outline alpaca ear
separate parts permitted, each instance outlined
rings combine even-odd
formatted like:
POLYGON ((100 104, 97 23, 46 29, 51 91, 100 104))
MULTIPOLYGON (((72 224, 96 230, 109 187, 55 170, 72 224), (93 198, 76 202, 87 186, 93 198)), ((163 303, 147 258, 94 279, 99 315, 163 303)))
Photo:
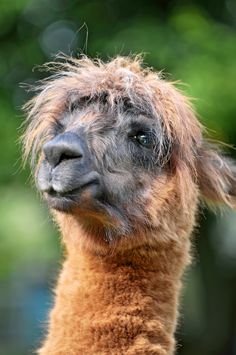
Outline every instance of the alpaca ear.
POLYGON ((198 156, 197 170, 199 187, 203 197, 207 202, 211 204, 224 203, 232 208, 236 208, 236 163, 229 158, 224 156, 220 150, 216 147, 206 144, 201 147, 198 156))

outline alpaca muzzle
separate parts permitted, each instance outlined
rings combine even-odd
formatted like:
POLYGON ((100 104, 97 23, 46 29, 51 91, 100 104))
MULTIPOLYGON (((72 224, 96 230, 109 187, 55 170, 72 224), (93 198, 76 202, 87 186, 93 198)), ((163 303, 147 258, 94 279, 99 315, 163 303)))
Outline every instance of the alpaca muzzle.
POLYGON ((42 192, 50 207, 59 210, 67 210, 79 204, 81 200, 90 200, 98 197, 100 192, 100 174, 94 170, 93 161, 85 140, 75 133, 73 132, 64 132, 66 133, 60 134, 45 144, 43 148, 44 158, 39 168, 37 176, 37 184, 40 191, 42 192))

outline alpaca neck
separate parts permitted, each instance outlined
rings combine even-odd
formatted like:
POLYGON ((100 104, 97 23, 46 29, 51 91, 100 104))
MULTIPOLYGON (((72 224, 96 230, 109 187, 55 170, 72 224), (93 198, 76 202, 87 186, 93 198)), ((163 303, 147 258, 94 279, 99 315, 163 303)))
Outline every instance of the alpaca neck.
POLYGON ((178 297, 180 286, 180 280, 188 252, 173 243, 169 243, 158 247, 158 249, 141 248, 110 256, 99 256, 82 250, 69 253, 65 262, 63 268, 56 291, 55 305, 50 317, 49 332, 47 340, 39 354, 43 355, 50 354, 131 354, 174 354, 174 333, 176 321, 178 297))

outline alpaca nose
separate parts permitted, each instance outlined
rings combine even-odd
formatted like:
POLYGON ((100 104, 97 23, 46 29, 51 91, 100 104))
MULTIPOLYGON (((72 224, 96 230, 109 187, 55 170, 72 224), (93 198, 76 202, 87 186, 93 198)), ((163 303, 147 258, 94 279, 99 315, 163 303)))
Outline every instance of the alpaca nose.
POLYGON ((52 167, 59 165, 62 161, 66 160, 75 159, 81 159, 84 154, 81 140, 77 134, 70 132, 66 132, 59 135, 45 144, 43 147, 43 151, 46 159, 52 167))

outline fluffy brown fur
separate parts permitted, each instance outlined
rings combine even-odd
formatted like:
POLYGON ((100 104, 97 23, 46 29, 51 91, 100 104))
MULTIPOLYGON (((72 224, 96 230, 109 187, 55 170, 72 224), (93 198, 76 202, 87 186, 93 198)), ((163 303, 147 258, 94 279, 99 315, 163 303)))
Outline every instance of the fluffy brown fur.
POLYGON ((91 199, 88 192, 83 193, 80 204, 69 211, 51 210, 60 228, 66 248, 66 259, 55 292, 55 304, 50 316, 48 334, 38 354, 42 355, 117 354, 173 354, 175 350, 174 334, 176 325, 181 278, 186 266, 190 261, 190 236, 195 224, 197 207, 201 196, 211 202, 224 203, 232 207, 234 203, 236 182, 234 164, 217 150, 206 143, 202 135, 202 129, 186 97, 170 83, 162 79, 161 74, 142 68, 140 57, 128 58, 118 57, 106 63, 84 57, 80 59, 64 58, 63 63, 49 63, 46 68, 56 71, 54 75, 40 83, 37 94, 25 107, 28 114, 27 127, 24 137, 25 157, 31 156, 33 163, 37 162, 35 171, 37 176, 40 165, 45 158, 41 147, 55 136, 54 127, 61 123, 65 115, 69 116, 65 131, 71 131, 83 126, 86 133, 92 137, 87 145, 98 169, 102 166, 103 183, 113 191, 110 198, 114 205, 119 204, 119 211, 91 208, 91 199), (106 131, 112 132, 120 126, 119 136, 123 137, 129 117, 131 111, 133 119, 150 120, 155 126, 159 150, 146 168, 144 163, 132 166, 130 157, 133 148, 124 152, 117 146, 106 131))

